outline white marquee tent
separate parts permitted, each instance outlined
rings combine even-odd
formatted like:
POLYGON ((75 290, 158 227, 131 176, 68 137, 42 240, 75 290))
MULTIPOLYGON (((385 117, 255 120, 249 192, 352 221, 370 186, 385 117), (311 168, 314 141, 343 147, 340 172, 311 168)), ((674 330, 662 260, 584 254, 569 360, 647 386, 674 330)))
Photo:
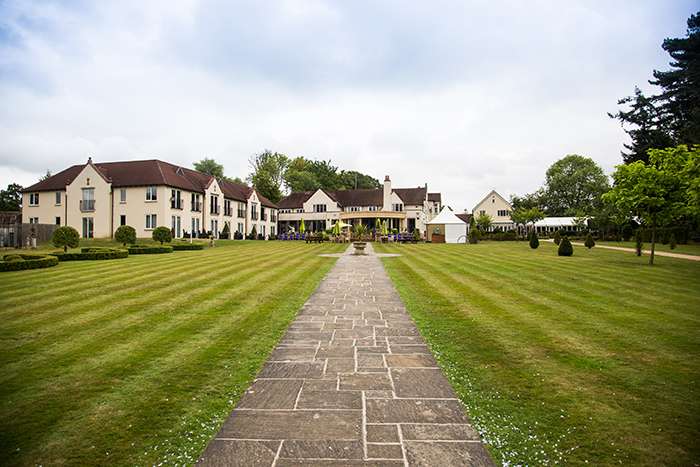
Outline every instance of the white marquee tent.
POLYGON ((449 208, 445 208, 439 215, 427 223, 429 233, 435 228, 440 228, 444 234, 446 243, 466 243, 467 239, 468 225, 454 214, 449 208))

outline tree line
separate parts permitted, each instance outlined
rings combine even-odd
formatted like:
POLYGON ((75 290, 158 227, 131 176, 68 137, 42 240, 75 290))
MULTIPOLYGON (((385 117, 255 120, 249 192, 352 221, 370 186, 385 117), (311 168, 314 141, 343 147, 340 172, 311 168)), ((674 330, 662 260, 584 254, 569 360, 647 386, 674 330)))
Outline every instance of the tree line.
MULTIPOLYGON (((280 153, 265 150, 260 153, 252 155, 249 159, 251 173, 246 177, 245 181, 255 187, 256 191, 274 203, 280 201, 286 194, 296 191, 313 191, 319 188, 331 190, 376 189, 382 186, 378 180, 368 175, 355 171, 340 170, 331 164, 331 160, 314 160, 299 156, 292 158, 280 153)), ((224 174, 224 167, 213 159, 205 158, 193 164, 195 170, 222 178, 228 179, 224 174)), ((237 177, 231 180, 240 183, 245 183, 237 177)))

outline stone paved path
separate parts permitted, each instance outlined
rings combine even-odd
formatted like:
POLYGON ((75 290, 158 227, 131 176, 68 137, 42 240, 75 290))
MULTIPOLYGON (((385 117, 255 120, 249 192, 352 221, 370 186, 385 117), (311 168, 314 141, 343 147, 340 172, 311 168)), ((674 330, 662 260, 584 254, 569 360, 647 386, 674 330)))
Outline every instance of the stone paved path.
POLYGON ((379 259, 368 243, 368 255, 351 255, 352 246, 338 260, 303 307, 261 370, 197 462, 202 466, 349 466, 403 467, 410 466, 495 466, 430 351, 425 344, 379 259))

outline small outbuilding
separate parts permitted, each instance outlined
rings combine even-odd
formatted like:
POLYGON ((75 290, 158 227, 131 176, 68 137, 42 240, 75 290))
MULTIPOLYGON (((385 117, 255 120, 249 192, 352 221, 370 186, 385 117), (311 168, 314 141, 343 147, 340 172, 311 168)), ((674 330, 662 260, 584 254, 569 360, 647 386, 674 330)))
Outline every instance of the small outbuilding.
POLYGON ((449 208, 445 208, 439 215, 427 223, 428 229, 428 241, 435 243, 468 243, 468 224, 454 214, 449 208), (436 229, 440 231, 442 236, 433 237, 436 229))

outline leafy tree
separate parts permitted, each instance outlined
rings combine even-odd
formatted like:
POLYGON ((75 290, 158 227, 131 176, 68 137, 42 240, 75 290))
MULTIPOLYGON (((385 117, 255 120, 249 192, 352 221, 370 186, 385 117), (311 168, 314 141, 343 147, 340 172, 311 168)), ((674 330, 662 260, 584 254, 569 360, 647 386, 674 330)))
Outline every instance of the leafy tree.
POLYGON ((320 187, 329 190, 337 190, 344 189, 338 173, 338 168, 331 165, 331 161, 315 161, 310 161, 306 169, 314 175, 319 183, 320 187))
POLYGON ((615 183, 611 191, 603 196, 604 201, 615 204, 624 212, 629 212, 643 220, 645 224, 652 227, 652 242, 649 265, 653 265, 657 226, 674 221, 691 210, 688 201, 687 189, 689 181, 684 174, 688 159, 688 149, 684 146, 663 150, 649 150, 649 164, 639 161, 626 165, 617 166, 613 177, 615 183))
POLYGON ((511 195, 510 199, 510 203, 514 210, 520 209, 522 210, 526 210, 535 208, 539 208, 541 205, 541 200, 542 190, 539 190, 533 193, 524 195, 523 197, 519 197, 516 195, 511 195))
POLYGON ((547 215, 538 207, 534 207, 529 209, 524 210, 523 213, 526 223, 532 223, 533 232, 535 229, 534 224, 540 220, 544 219, 547 215))
POLYGON ((48 169, 47 169, 45 174, 39 177, 39 181, 43 181, 48 179, 52 177, 52 174, 50 170, 48 169))
POLYGON ((22 193, 23 188, 20 184, 12 183, 14 184, 9 184, 6 190, 0 190, 0 211, 21 211, 22 193))
POLYGON ((154 229, 152 233, 152 239, 157 242, 160 242, 161 246, 165 242, 172 242, 172 231, 168 228, 164 226, 159 226, 154 229))
POLYGON ((485 230, 483 231, 487 231, 493 224, 493 221, 491 216, 490 215, 485 213, 481 213, 476 216, 475 221, 479 228, 485 230))
POLYGON ((115 240, 121 243, 125 246, 129 243, 130 244, 136 244, 136 230, 131 226, 126 225, 122 225, 115 230, 114 236, 115 240))
POLYGON ((65 252, 69 248, 78 248, 80 240, 80 236, 78 232, 75 228, 68 226, 63 226, 55 229, 52 235, 52 244, 57 248, 63 247, 65 252))
POLYGON ((586 247, 590 249, 595 246, 595 241, 593 238, 592 234, 589 232, 586 237, 584 244, 586 247))
POLYGON ((224 168, 222 164, 217 163, 214 159, 210 158, 203 158, 198 162, 194 162, 193 165, 194 169, 199 172, 217 177, 218 178, 226 178, 224 175, 224 168))
POLYGON ((531 233, 530 237, 529 244, 532 249, 537 249, 539 246, 539 240, 537 234, 535 230, 534 229, 531 233))
POLYGON ((564 236, 561 241, 558 248, 558 255, 561 256, 572 256, 573 254, 573 247, 570 240, 568 236, 564 236))
POLYGON ((545 185, 542 196, 542 200, 549 215, 556 216, 569 216, 581 214, 591 215, 601 206, 600 197, 610 189, 610 185, 604 171, 592 159, 574 154, 565 157, 552 164, 546 173, 545 185))
POLYGON ((378 180, 368 175, 366 175, 356 171, 346 171, 342 170, 339 175, 340 184, 347 190, 360 189, 378 189, 382 186, 378 180))
POLYGON ((313 191, 320 188, 320 184, 313 173, 305 170, 301 171, 288 171, 285 174, 285 184, 290 191, 313 191))
POLYGON ((661 94, 647 97, 636 87, 634 97, 629 96, 618 101, 618 105, 630 104, 629 110, 607 115, 620 121, 623 127, 627 125, 632 127, 625 130, 631 137, 632 143, 624 146, 631 152, 622 152, 624 164, 628 164, 637 161, 647 162, 648 149, 663 149, 683 144, 687 145, 700 143, 700 13, 690 16, 687 22, 687 33, 685 38, 664 39, 662 47, 674 59, 670 64, 673 69, 669 71, 654 70, 653 74, 656 80, 649 80, 650 84, 661 87, 661 94))
POLYGON ((249 163, 253 171, 246 179, 255 187, 256 191, 275 204, 283 198, 282 188, 284 181, 284 175, 290 160, 284 154, 274 153, 266 149, 262 153, 250 156, 249 163))
MULTIPOLYGON (((510 211, 509 215, 516 227, 516 231, 519 231, 518 227, 521 225, 524 226, 526 225, 528 221, 525 212, 525 208, 519 207, 510 211)), ((516 241, 519 241, 520 235, 516 233, 516 241)))

